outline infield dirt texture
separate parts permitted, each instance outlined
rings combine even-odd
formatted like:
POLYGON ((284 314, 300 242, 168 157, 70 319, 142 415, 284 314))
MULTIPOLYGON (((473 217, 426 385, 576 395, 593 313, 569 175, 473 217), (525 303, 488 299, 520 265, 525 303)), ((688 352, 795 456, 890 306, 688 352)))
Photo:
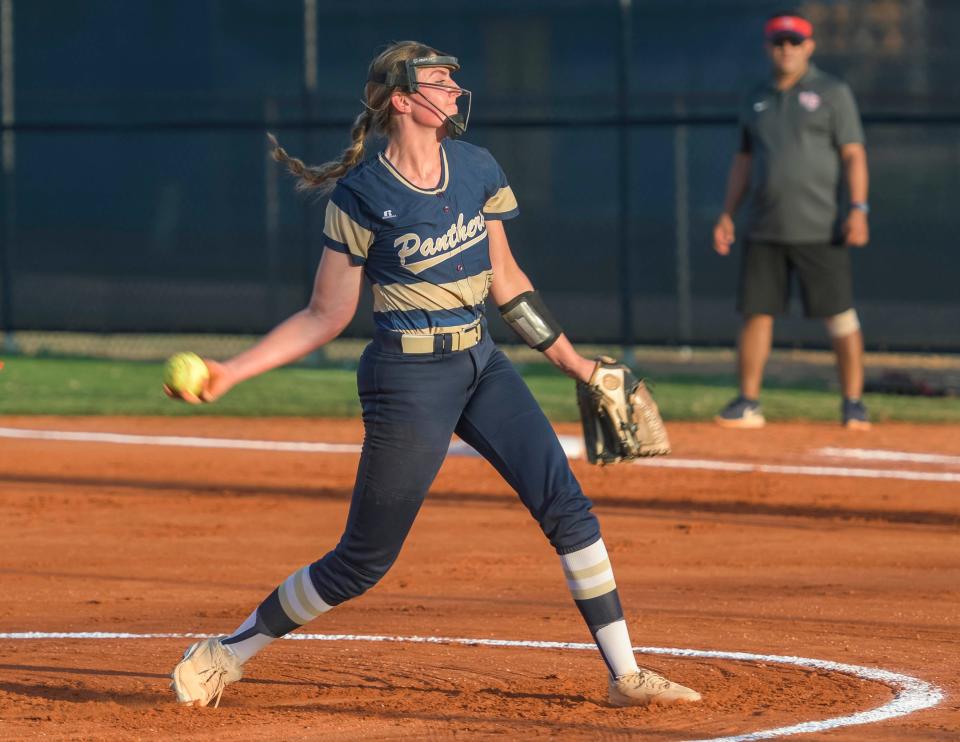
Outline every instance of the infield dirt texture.
MULTIPOLYGON (((622 466, 597 468, 576 460, 573 468, 599 513, 635 645, 800 656, 901 672, 940 687, 946 695, 937 706, 881 722, 816 733, 817 740, 955 740, 960 724, 960 436, 956 427, 887 424, 868 434, 849 434, 835 425, 776 424, 761 431, 724 432, 709 424, 672 423, 673 458, 823 468, 825 474, 622 466), (923 461, 851 458, 850 448, 942 455, 923 461), (840 475, 844 469, 937 474, 917 479, 840 475)), ((701 705, 661 709, 614 709, 607 706, 603 664, 593 651, 346 641, 279 641, 248 665, 245 680, 226 689, 219 709, 179 708, 168 688, 168 674, 190 639, 20 639, 0 638, 0 739, 524 739, 529 738, 682 740, 741 734, 854 714, 889 703, 896 693, 886 684, 845 674, 766 662, 641 655, 641 661, 704 693, 701 705)), ((356 453, 327 454, 0 439, 0 632, 224 633, 233 629, 279 581, 335 544, 346 515, 357 459, 356 453)), ((591 640, 567 592, 558 560, 507 485, 479 458, 449 457, 392 572, 370 593, 317 619, 306 632, 585 642, 591 640)), ((5 417, 0 427, 359 444, 362 430, 357 420, 306 420, 5 417)))

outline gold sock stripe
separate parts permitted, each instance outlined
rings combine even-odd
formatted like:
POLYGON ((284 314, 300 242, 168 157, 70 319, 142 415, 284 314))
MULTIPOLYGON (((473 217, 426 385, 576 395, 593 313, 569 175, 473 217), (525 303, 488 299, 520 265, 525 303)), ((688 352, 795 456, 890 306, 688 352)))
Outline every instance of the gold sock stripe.
POLYGON ((601 538, 593 544, 578 551, 562 556, 561 560, 568 587, 574 599, 578 601, 589 600, 607 594, 617 589, 611 564, 601 538))
POLYGON ((616 589, 615 579, 611 579, 601 584, 593 587, 583 589, 579 589, 571 587, 571 594, 575 600, 587 600, 604 595, 616 589))
POLYGON ((604 558, 603 560, 591 566, 576 570, 568 569, 564 564, 564 572, 567 578, 568 586, 575 600, 585 600, 605 594, 617 588, 616 587, 611 565, 608 558, 604 558))
POLYGON ((308 623, 321 613, 331 608, 317 596, 317 601, 311 599, 302 580, 309 580, 309 567, 304 567, 291 575, 281 584, 278 590, 278 595, 282 608, 290 619, 301 626, 308 623), (322 605, 319 609, 317 606, 318 600, 322 605))
POLYGON ((295 589, 291 589, 291 580, 296 577, 296 573, 281 584, 278 590, 278 594, 282 608, 289 618, 294 622, 301 626, 309 622, 310 617, 300 610, 296 596, 295 589))
POLYGON ((609 560, 605 558, 604 560, 590 567, 578 570, 570 570, 564 565, 563 567, 565 575, 568 580, 580 580, 595 576, 612 569, 609 560))
POLYGON ((311 612, 313 618, 333 608, 320 597, 312 583, 309 572, 309 567, 304 567, 297 574, 297 578, 295 584, 297 591, 297 595, 302 605, 311 612))

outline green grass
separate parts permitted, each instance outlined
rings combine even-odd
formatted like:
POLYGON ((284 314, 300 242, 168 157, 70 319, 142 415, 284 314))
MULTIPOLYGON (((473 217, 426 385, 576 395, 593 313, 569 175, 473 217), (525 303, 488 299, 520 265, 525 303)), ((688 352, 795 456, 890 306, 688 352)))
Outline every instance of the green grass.
MULTIPOLYGON (((239 386, 215 404, 196 407, 169 401, 160 389, 161 363, 10 356, 2 359, 6 365, 0 376, 0 415, 143 415, 312 416, 359 416, 354 368, 319 368, 293 367, 276 370, 239 386)), ((733 376, 704 377, 678 376, 657 379, 652 389, 666 420, 709 420, 736 392, 733 376)), ((836 392, 808 385, 801 388, 778 387, 772 382, 763 395, 764 412, 770 420, 837 421, 839 401, 836 392)), ((960 424, 960 399, 867 395, 866 400, 875 421, 906 421, 960 424)), ((521 371, 549 417, 555 421, 572 421, 578 419, 572 381, 546 365, 522 365, 521 371)))
POLYGON ((212 405, 194 406, 168 400, 161 388, 162 364, 143 362, 13 357, 5 359, 5 368, 0 374, 0 414, 76 415, 197 415, 254 416, 354 416, 360 413, 354 370, 346 369, 312 369, 295 367, 280 369, 244 383, 212 405))

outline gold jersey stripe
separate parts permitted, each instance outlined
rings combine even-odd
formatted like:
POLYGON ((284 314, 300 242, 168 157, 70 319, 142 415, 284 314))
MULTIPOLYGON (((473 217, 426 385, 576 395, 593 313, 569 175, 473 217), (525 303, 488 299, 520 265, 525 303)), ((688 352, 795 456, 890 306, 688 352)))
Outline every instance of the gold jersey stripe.
POLYGON ((334 240, 346 245, 349 251, 353 255, 366 259, 369 249, 373 242, 373 233, 369 230, 362 227, 334 203, 330 200, 327 207, 325 216, 324 233, 334 240))
POLYGON ((614 579, 610 580, 594 587, 583 589, 571 589, 571 594, 575 600, 587 600, 604 595, 616 589, 616 585, 614 579))
POLYGON ((514 194, 510 186, 506 186, 501 188, 487 201, 482 210, 484 214, 497 214, 511 211, 517 208, 518 204, 514 194))
POLYGON ((421 282, 405 284, 372 285, 373 303, 374 312, 422 310, 428 311, 460 308, 474 306, 483 303, 487 295, 492 277, 492 271, 488 270, 477 275, 458 281, 440 284, 421 282))
POLYGON ((378 159, 394 177, 407 187, 417 192, 425 194, 435 194, 445 190, 449 181, 449 167, 445 150, 442 145, 440 147, 444 177, 443 181, 437 188, 431 189, 423 189, 416 186, 404 177, 392 164, 385 156, 383 152, 378 154, 378 159))
POLYGON ((564 572, 567 578, 571 580, 581 580, 601 574, 612 569, 608 558, 604 560, 590 567, 578 570, 569 570, 564 564, 564 572))

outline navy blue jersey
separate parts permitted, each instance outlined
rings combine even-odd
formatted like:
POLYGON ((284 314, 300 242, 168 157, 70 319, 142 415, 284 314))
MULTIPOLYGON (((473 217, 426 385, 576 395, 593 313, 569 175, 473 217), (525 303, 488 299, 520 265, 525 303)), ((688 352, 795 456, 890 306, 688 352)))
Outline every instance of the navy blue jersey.
POLYGON ((383 154, 359 164, 339 180, 328 202, 324 229, 325 247, 348 254, 355 265, 362 265, 373 290, 375 327, 412 334, 435 334, 471 327, 481 319, 492 278, 486 220, 506 220, 519 214, 516 199, 498 163, 487 150, 456 139, 441 142, 441 175, 437 188, 424 190, 407 181, 383 154))

